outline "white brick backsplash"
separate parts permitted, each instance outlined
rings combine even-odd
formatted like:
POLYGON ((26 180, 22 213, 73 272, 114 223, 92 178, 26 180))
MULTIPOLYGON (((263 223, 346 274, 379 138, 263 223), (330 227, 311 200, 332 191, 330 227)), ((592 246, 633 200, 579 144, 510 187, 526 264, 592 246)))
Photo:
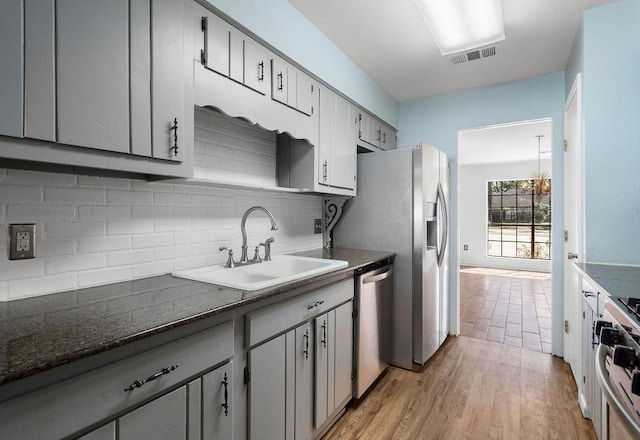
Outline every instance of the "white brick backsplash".
POLYGON ((44 196, 46 203, 69 204, 104 204, 105 200, 105 195, 104 190, 100 189, 78 188, 46 188, 44 196))
POLYGON ((45 271, 47 275, 68 272, 76 272, 84 270, 101 268, 105 266, 105 255, 78 255, 76 256, 67 256, 63 258, 49 258, 45 265, 45 271))
POLYGON ((127 206, 80 206, 78 209, 78 214, 80 221, 100 221, 127 220, 131 218, 131 208, 127 206))
POLYGON ((187 256, 191 256, 191 247, 187 245, 180 245, 182 246, 177 246, 157 248, 153 248, 154 256, 154 260, 164 260, 178 258, 187 256))
POLYGON ((10 222, 17 222, 24 223, 31 222, 36 223, 46 221, 73 220, 76 215, 76 208, 73 206, 66 206, 37 204, 39 205, 8 205, 6 219, 10 222))
POLYGON ((155 247, 170 246, 174 244, 174 239, 173 234, 169 233, 162 234, 157 233, 153 234, 132 236, 132 246, 134 249, 141 248, 150 248, 155 247))
POLYGON ((108 259, 107 263, 109 267, 113 266, 132 265, 139 263, 145 263, 153 261, 153 251, 149 249, 143 249, 141 250, 136 250, 124 252, 116 252, 108 254, 108 259))
POLYGON ((0 262, 0 281, 4 281, 41 276, 44 275, 42 260, 34 259, 30 259, 28 260, 19 260, 0 262))
POLYGON ((153 193, 149 191, 137 191, 115 190, 108 190, 106 195, 107 197, 107 204, 112 205, 149 205, 153 204, 153 193))
POLYGON ((103 237, 98 237, 82 238, 78 240, 78 251, 81 253, 92 253, 114 251, 123 250, 131 248, 131 244, 132 238, 128 236, 105 236, 103 237))
POLYGON ((142 220, 120 221, 109 222, 107 225, 107 234, 112 235, 137 234, 150 233, 154 232, 153 220, 146 219, 142 220))
POLYGON ((105 223, 100 222, 83 223, 78 222, 74 223, 46 223, 46 236, 52 238, 69 238, 93 236, 100 236, 105 234, 105 223))
MULTIPOLYGON (((127 178, 100 177, 0 169, 0 302, 20 298, 168 273, 179 270, 226 262, 226 253, 217 251, 220 246, 232 247, 239 258, 241 241, 240 220, 247 208, 258 205, 273 211, 280 229, 271 232, 269 219, 261 212, 252 213, 247 222, 249 253, 253 253, 253 246, 271 236, 276 240, 272 248, 274 254, 322 247, 322 236, 313 234, 313 218, 322 218, 321 196, 174 184, 127 178), (8 223, 35 222, 38 230, 35 260, 7 261, 8 223)), ((196 109, 196 170, 215 180, 236 180, 264 185, 275 185, 275 134, 211 111, 196 109), (230 168, 219 168, 224 160, 231 160, 230 168)))
POLYGON ((42 203, 42 189, 39 187, 24 186, 16 185, 10 185, 3 182, 0 188, 0 203, 7 204, 12 203, 25 204, 42 203))
POLYGON ((88 271, 78 273, 78 287, 85 287, 109 283, 127 280, 132 278, 132 271, 130 267, 120 267, 116 268, 112 268, 88 271))

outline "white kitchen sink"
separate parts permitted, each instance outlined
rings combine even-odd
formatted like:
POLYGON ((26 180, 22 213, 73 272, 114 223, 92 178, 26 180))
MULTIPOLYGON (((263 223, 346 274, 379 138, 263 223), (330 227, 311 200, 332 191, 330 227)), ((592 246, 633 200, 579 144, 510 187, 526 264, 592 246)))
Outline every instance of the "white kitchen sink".
POLYGON ((285 255, 273 257, 272 261, 268 261, 232 268, 226 268, 221 265, 209 266, 175 272, 173 276, 244 290, 257 290, 288 282, 306 278, 348 267, 347 261, 285 255))

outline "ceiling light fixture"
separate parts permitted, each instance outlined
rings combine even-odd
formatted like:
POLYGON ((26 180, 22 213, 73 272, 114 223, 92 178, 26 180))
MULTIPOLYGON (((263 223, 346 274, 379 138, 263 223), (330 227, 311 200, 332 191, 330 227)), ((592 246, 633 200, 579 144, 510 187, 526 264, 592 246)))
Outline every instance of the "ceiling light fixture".
POLYGON ((449 55, 494 44, 505 39, 503 14, 501 0, 415 0, 423 18, 434 38, 442 55, 449 55))

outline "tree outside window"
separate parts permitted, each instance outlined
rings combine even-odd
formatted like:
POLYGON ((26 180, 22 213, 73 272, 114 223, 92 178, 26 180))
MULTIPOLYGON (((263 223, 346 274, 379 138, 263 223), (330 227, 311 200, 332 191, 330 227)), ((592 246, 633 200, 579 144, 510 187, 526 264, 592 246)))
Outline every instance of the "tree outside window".
POLYGON ((500 257, 549 260, 551 253, 551 180, 544 175, 537 179, 527 179, 492 181, 487 182, 488 214, 487 256, 500 257))

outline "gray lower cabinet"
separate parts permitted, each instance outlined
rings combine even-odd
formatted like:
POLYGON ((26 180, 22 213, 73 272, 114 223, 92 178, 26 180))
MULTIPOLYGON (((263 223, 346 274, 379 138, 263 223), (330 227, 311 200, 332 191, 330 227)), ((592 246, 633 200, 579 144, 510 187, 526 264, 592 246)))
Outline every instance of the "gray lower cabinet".
POLYGON ((247 325, 249 333, 248 341, 256 340, 256 344, 249 350, 249 440, 264 439, 304 440, 317 438, 328 426, 351 398, 353 336, 352 329, 352 310, 353 280, 348 280, 294 299, 249 314, 247 325), (279 333, 272 320, 277 315, 283 327, 295 321, 295 316, 305 316, 312 318, 295 325, 293 329, 279 333), (276 333, 276 337, 269 339, 271 333, 276 333), (325 310, 317 309, 324 306, 325 310))
POLYGON ((230 362, 154 400, 79 438, 81 440, 131 440, 148 439, 161 440, 200 439, 204 440, 233 439, 231 388, 232 363, 230 362))
POLYGON ((599 310, 599 300, 600 293, 587 282, 584 278, 582 281, 582 291, 583 295, 582 308, 583 316, 582 339, 583 389, 583 394, 589 417, 592 421, 598 437, 601 438, 602 426, 602 394, 595 374, 596 352, 599 338, 595 331, 596 323, 600 319, 601 310, 599 310))

